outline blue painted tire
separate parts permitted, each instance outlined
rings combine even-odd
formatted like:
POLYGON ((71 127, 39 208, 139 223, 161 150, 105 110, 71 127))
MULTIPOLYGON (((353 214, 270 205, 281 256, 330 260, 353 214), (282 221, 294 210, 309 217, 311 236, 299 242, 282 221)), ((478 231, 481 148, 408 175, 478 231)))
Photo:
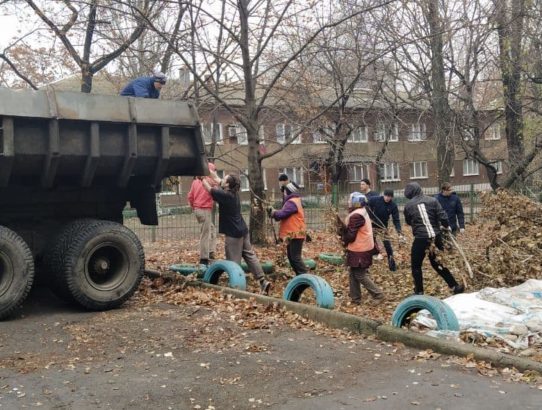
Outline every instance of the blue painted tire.
POLYGON ((209 266, 204 275, 203 280, 205 283, 217 284, 220 277, 225 271, 228 276, 229 287, 244 290, 247 288, 246 281, 246 277, 241 267, 235 262, 224 260, 218 260, 209 266))
MULTIPOLYGON (((269 273, 273 273, 274 269, 274 265, 273 262, 269 261, 263 261, 265 262, 261 262, 261 266, 264 273, 269 274, 269 273)), ((240 265, 244 272, 249 272, 248 266, 245 261, 241 261, 240 265)))
POLYGON ((283 295, 284 300, 298 302, 303 292, 309 287, 313 289, 316 297, 316 303, 318 307, 330 309, 334 308, 334 301, 333 290, 329 284, 321 277, 311 274, 301 274, 290 280, 285 289, 283 295))
POLYGON ((428 310, 436 321, 438 330, 446 330, 459 331, 459 324, 456 315, 446 303, 435 297, 420 295, 414 295, 405 299, 399 303, 392 316, 392 325, 398 327, 403 326, 410 315, 424 309, 428 310))
POLYGON ((344 258, 342 255, 330 253, 320 253, 319 255, 319 259, 330 264, 335 265, 343 265, 345 262, 344 258))

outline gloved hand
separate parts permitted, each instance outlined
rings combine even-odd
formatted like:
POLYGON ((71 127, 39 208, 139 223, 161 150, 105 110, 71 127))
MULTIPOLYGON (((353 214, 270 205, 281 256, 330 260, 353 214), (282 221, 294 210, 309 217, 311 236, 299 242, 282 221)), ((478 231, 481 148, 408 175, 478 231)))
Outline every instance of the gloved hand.
POLYGON ((460 233, 464 233, 465 232, 465 228, 460 228, 460 233))
POLYGON ((272 207, 268 207, 267 210, 266 209, 269 218, 272 218, 274 210, 272 207))

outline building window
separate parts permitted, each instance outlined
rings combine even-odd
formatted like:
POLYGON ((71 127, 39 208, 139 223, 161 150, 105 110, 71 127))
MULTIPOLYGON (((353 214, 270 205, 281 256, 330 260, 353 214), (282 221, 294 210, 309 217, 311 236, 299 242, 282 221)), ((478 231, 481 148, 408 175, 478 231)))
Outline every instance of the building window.
POLYGON ((265 136, 264 125, 260 125, 259 130, 258 128, 258 133, 259 143, 261 144, 265 144, 265 136))
POLYGON ((411 163, 411 167, 410 178, 413 179, 428 179, 427 162, 425 161, 416 161, 411 163))
POLYGON ((287 168, 283 168, 282 173, 286 174, 288 176, 289 180, 294 182, 298 184, 300 187, 304 187, 304 178, 303 169, 300 167, 289 167, 287 168))
POLYGON ((367 143, 368 141, 368 127, 366 126, 362 126, 355 128, 351 133, 348 139, 348 142, 355 143, 367 143))
POLYGON ((479 175, 479 164, 477 161, 470 159, 465 159, 463 162, 463 175, 466 176, 470 176, 479 175))
POLYGON ((496 160, 491 163, 492 166, 496 168, 496 173, 498 174, 502 174, 503 172, 503 164, 501 160, 496 160))
MULTIPOLYGON (((213 123, 205 123, 201 125, 201 129, 204 141, 204 144, 210 144, 212 143, 213 131, 213 123)), ((218 123, 216 124, 218 131, 216 142, 217 144, 221 144, 223 143, 223 139, 222 124, 218 123)))
POLYGON ((350 182, 358 182, 362 180, 363 179, 368 177, 368 175, 366 172, 366 167, 363 165, 351 165, 348 169, 348 173, 349 173, 348 177, 350 182))
MULTIPOLYGON (((250 190, 250 185, 248 177, 248 169, 246 169, 239 175, 240 179, 240 191, 241 191, 245 192, 250 190)), ((264 190, 267 190, 267 185, 266 170, 262 168, 262 176, 264 184, 264 190)), ((221 179, 224 177, 219 175, 221 179)))
POLYGON ((427 139, 426 123, 418 123, 420 122, 411 124, 410 130, 408 138, 408 141, 423 141, 427 139))
POLYGON ((224 175, 224 170, 216 170, 216 173, 218 177, 222 180, 224 178, 225 174, 224 175))
POLYGON ((322 144, 326 142, 325 137, 320 131, 317 130, 312 133, 312 135, 313 143, 318 144, 322 144))
POLYGON ((237 141, 237 144, 241 145, 245 145, 248 143, 247 132, 244 126, 243 127, 240 123, 236 123, 229 126, 229 137, 236 137, 237 141))
POLYGON ((500 140, 501 138, 501 129, 500 124, 494 124, 487 129, 486 130, 484 135, 486 140, 500 140))
POLYGON ((374 137, 375 141, 380 142, 384 142, 387 137, 389 142, 398 142, 398 128, 397 124, 392 125, 390 124, 378 123, 375 128, 374 137))
POLYGON ((276 139, 278 143, 283 144, 287 141, 286 140, 296 133, 298 134, 295 139, 290 143, 297 144, 301 143, 301 136, 298 130, 294 129, 291 124, 279 123, 276 126, 276 139))
POLYGON ((246 192, 244 191, 249 191, 250 187, 249 180, 247 176, 248 174, 248 169, 246 169, 239 175, 240 179, 240 191, 246 192))
POLYGON ((464 141, 473 141, 474 139, 475 134, 475 130, 473 127, 470 127, 466 128, 461 131, 462 137, 464 141))
POLYGON ((400 181, 399 167, 399 163, 385 163, 387 164, 382 164, 380 165, 380 169, 381 181, 383 182, 400 181))

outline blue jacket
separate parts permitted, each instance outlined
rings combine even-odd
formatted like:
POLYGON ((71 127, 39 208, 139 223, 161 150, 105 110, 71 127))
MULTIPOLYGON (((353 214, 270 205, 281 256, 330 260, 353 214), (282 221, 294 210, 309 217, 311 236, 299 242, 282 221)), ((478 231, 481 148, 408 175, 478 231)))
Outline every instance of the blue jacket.
POLYGON ((389 217, 391 216, 394 225, 398 233, 401 233, 401 226, 399 212, 396 204, 392 199, 390 202, 386 203, 383 196, 371 196, 369 199, 369 207, 368 212, 375 228, 380 228, 385 229, 388 225, 389 217))
POLYGON ((447 214, 450 227, 453 231, 465 228, 463 207, 460 198, 454 191, 450 196, 446 196, 440 193, 435 196, 447 214))
POLYGON ((120 94, 122 96, 129 96, 158 99, 161 92, 155 88, 154 83, 154 77, 140 77, 133 80, 124 87, 120 94))

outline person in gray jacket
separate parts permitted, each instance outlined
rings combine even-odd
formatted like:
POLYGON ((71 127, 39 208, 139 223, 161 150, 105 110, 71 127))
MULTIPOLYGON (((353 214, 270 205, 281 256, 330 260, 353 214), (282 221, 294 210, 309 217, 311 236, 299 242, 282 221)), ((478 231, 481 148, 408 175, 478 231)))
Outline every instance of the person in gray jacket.
POLYGON ((445 230, 449 231, 450 229, 447 215, 436 198, 424 195, 421 187, 418 183, 414 182, 408 184, 405 188, 404 195, 409 200, 404 208, 405 223, 411 226, 414 238, 411 250, 411 266, 414 283, 414 294, 424 294, 422 267, 423 261, 427 252, 432 267, 445 281, 454 294, 462 293, 464 290, 464 286, 457 283, 452 273, 437 260, 432 243, 440 250, 444 250, 444 246, 441 229, 441 225, 445 230))

